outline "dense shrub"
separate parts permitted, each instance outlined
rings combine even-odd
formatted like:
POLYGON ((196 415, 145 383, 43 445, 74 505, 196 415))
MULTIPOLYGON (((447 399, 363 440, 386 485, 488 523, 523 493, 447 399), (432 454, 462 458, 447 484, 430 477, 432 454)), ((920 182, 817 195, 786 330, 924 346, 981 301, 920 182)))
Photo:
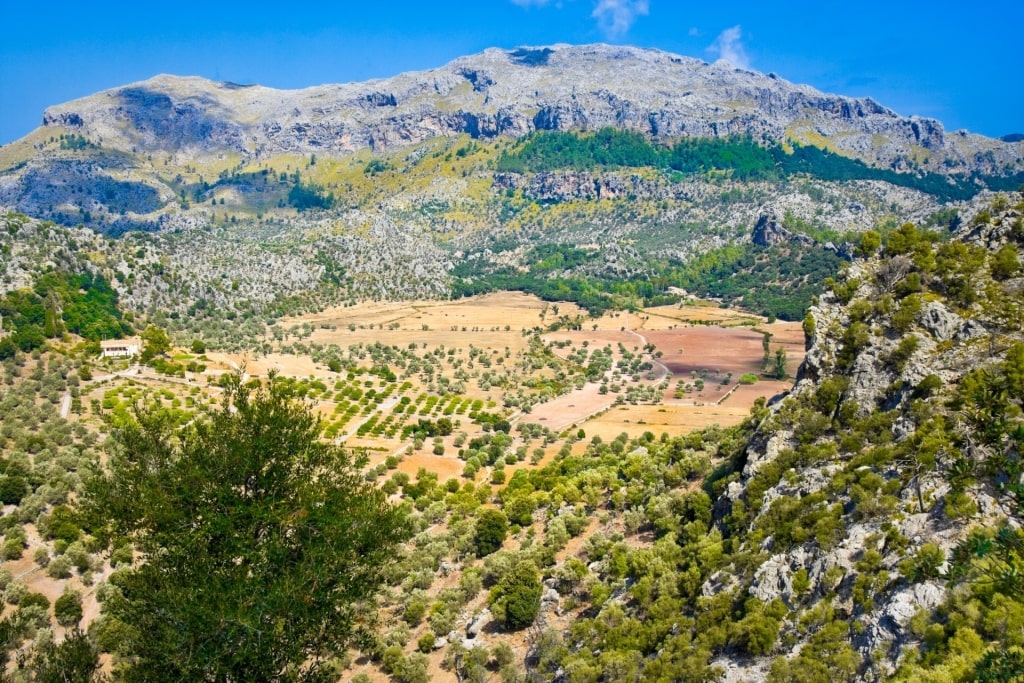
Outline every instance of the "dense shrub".
POLYGON ((531 561, 521 561, 512 568, 491 591, 490 600, 495 619, 508 630, 519 630, 532 624, 539 612, 543 587, 538 569, 531 561))

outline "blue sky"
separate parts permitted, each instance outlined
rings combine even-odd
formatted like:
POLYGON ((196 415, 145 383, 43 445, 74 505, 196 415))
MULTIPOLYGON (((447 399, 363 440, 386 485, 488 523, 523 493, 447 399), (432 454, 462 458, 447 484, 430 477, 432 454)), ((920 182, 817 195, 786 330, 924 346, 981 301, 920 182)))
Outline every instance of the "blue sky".
POLYGON ((302 3, 226 2, 120 3, 53 0, 45 3, 9 2, 2 13, 8 29, 0 46, 0 144, 19 138, 38 125, 47 106, 165 72, 283 88, 384 77, 403 71, 436 67, 456 57, 489 48, 564 43, 610 42, 652 47, 713 61, 724 57, 738 65, 839 94, 871 97, 902 114, 935 117, 950 130, 965 129, 992 136, 1024 131, 1024 2, 1017 0, 978 1, 973 3, 876 1, 719 2, 680 0, 503 0, 335 3, 325 7, 302 3))

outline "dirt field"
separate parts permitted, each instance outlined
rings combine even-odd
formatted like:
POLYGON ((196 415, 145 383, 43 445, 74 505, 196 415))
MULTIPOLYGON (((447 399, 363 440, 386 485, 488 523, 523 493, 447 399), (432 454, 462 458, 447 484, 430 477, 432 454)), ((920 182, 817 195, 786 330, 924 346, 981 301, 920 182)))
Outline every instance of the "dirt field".
POLYGON ((742 406, 748 408, 753 405, 757 398, 762 397, 769 401, 776 396, 783 394, 791 389, 793 384, 791 380, 771 380, 761 379, 754 385, 741 385, 719 404, 724 407, 742 406))
POLYGON ((473 345, 483 348, 510 348, 513 352, 526 347, 528 339, 522 335, 522 330, 550 324, 561 316, 586 315, 572 303, 549 304, 531 296, 514 292, 500 292, 483 296, 447 301, 430 301, 399 303, 365 303, 350 307, 335 308, 316 314, 282 320, 277 325, 284 329, 307 323, 316 328, 309 340, 322 344, 336 344, 344 348, 352 344, 380 342, 404 347, 413 342, 435 348, 439 345, 461 348, 473 345))
MULTIPOLYGON (((717 377, 732 372, 736 377, 744 373, 760 373, 763 354, 763 334, 747 327, 727 328, 712 326, 694 326, 672 330, 644 331, 644 336, 664 354, 660 359, 671 371, 674 377, 683 377, 707 370, 709 375, 717 377)), ((803 338, 793 339, 787 330, 768 329, 774 333, 769 345, 772 351, 780 346, 786 349, 788 366, 795 370, 803 358, 803 338)))
POLYGON ((583 422, 589 417, 610 407, 615 402, 615 396, 608 394, 602 396, 599 392, 599 384, 589 383, 581 390, 575 391, 537 406, 528 414, 522 415, 519 420, 525 422, 540 424, 558 432, 583 422))
MULTIPOLYGON (((751 386, 736 386, 743 373, 762 374, 763 332, 771 333, 770 350, 785 348, 789 375, 794 374, 803 357, 803 334, 799 323, 767 322, 764 318, 711 305, 654 307, 637 313, 613 312, 594 320, 585 318, 579 330, 561 330, 542 335, 546 342, 571 341, 571 345, 554 351, 563 359, 586 342, 591 349, 611 346, 618 361, 620 344, 632 353, 639 353, 650 343, 660 356, 648 357, 654 367, 653 380, 645 378, 639 384, 653 385, 669 374, 670 382, 659 406, 613 407, 618 396, 612 392, 600 394, 598 383, 588 383, 585 387, 536 406, 530 413, 512 416, 513 421, 536 422, 559 432, 574 426, 588 426, 602 434, 651 432, 677 434, 711 424, 730 425, 742 420, 757 397, 769 398, 788 389, 792 382, 763 379, 751 386), (678 392, 680 385, 691 384, 691 391, 678 392), (703 379, 703 390, 693 387, 697 379, 703 379)), ((505 292, 447 302, 365 303, 281 321, 277 327, 281 332, 304 325, 313 332, 303 341, 345 348, 353 344, 378 342, 403 347, 413 344, 466 350, 472 345, 482 349, 518 352, 527 348, 528 338, 521 331, 549 325, 561 317, 583 314, 573 304, 548 304, 525 294, 505 292)), ((261 357, 211 356, 228 364, 244 365, 250 375, 263 376, 272 369, 289 376, 336 379, 338 375, 313 362, 308 356, 274 353, 261 357)), ((448 438, 445 456, 433 456, 429 445, 401 463, 401 470, 414 474, 421 465, 446 476, 458 476, 463 469, 448 438)), ((351 437, 346 445, 368 448, 374 464, 407 444, 394 440, 351 437)), ((502 391, 496 387, 485 392, 468 382, 465 394, 501 402, 502 391)))
POLYGON ((693 322, 705 322, 728 327, 742 325, 762 325, 767 323, 767 319, 756 315, 721 307, 713 303, 709 303, 705 305, 671 305, 646 308, 642 314, 647 317, 643 326, 647 329, 659 329, 668 326, 686 324, 693 322))
POLYGON ((613 439, 625 431, 631 438, 638 437, 648 431, 658 435, 665 433, 675 436, 716 424, 722 427, 728 427, 741 423, 749 414, 749 409, 744 407, 723 405, 695 406, 677 406, 655 405, 627 406, 616 406, 596 417, 580 424, 580 428, 584 429, 588 440, 596 435, 606 440, 613 439))

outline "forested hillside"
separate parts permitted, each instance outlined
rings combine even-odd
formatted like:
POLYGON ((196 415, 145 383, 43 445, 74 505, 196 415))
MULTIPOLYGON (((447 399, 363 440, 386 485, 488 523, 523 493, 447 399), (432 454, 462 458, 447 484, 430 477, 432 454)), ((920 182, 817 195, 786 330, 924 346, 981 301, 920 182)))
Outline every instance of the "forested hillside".
POLYGON ((977 174, 967 178, 951 178, 935 173, 901 173, 869 166, 862 161, 811 145, 794 144, 788 151, 780 143, 758 144, 749 136, 718 138, 685 138, 670 146, 656 146, 640 133, 604 128, 591 135, 541 131, 521 139, 513 150, 504 152, 497 161, 496 170, 522 173, 574 169, 655 167, 687 174, 721 171, 738 180, 778 180, 799 174, 830 181, 878 180, 932 194, 942 201, 969 199, 984 187, 997 190, 1016 189, 1024 180, 1024 171, 1008 177, 977 174))

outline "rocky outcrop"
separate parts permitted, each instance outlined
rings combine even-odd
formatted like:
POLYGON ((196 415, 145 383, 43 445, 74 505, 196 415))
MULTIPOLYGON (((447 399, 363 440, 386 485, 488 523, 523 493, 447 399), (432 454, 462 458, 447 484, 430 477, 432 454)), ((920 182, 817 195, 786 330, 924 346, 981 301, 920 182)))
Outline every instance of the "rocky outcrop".
POLYGON ((520 189, 527 198, 545 201, 621 199, 631 196, 662 197, 663 184, 645 180, 637 174, 596 173, 567 171, 565 172, 543 172, 527 175, 512 173, 496 173, 494 179, 495 186, 500 189, 520 189))
POLYGON ((814 240, 807 236, 794 233, 781 225, 775 217, 763 214, 758 220, 753 229, 752 240, 754 244, 764 247, 769 247, 780 243, 793 242, 810 245, 814 245, 814 240))
MULTIPOLYGON (((1009 320, 999 306, 1020 305, 1017 281, 993 281, 986 266, 979 266, 973 284, 979 295, 995 299, 969 305, 948 297, 942 281, 954 266, 948 263, 932 269, 929 289, 910 295, 896 291, 905 276, 931 268, 936 252, 925 237, 914 254, 888 253, 851 263, 833 292, 824 292, 810 313, 808 351, 791 394, 767 408, 739 461, 743 467, 713 506, 720 532, 738 535, 736 524, 750 535, 741 550, 761 553, 746 578, 711 575, 701 587, 705 598, 735 591, 762 604, 781 604, 792 614, 827 607, 856 625, 849 642, 861 663, 860 680, 879 680, 893 672, 902 655, 920 647, 921 630, 910 627, 913 618, 941 609, 956 592, 955 550, 973 526, 996 528, 1007 516, 999 504, 999 486, 988 486, 978 478, 957 485, 954 463, 970 462, 972 445, 978 438, 954 397, 965 375, 985 363, 998 364, 1007 347, 1021 341, 1019 320, 1009 320), (929 456, 930 439, 942 433, 944 447, 929 456), (979 353, 978 339, 996 340, 987 346, 991 359, 979 353), (932 557, 926 571, 916 569, 921 557, 932 557), (967 495, 970 512, 955 509, 967 495), (869 425, 877 422, 883 430, 872 435, 869 425), (855 485, 836 484, 846 478, 855 485)), ((994 200, 998 215, 977 200, 965 213, 966 226, 953 237, 988 249, 987 260, 1010 241, 1019 249, 1021 232, 1014 224, 1023 195, 1012 194, 994 200)), ((721 657, 713 662, 724 671, 724 680, 762 680, 767 661, 758 657, 721 657)), ((780 624, 783 646, 774 650, 793 660, 807 644, 798 626, 786 616, 780 624)), ((769 245, 792 239, 785 229, 765 215, 755 232, 758 243, 769 245)))
MULTIPOLYGON (((756 245, 764 247, 769 247, 779 244, 791 243, 812 246, 818 243, 809 236, 793 232, 779 223, 776 217, 768 214, 762 214, 758 219, 754 226, 750 240, 756 245)), ((831 242, 827 242, 819 246, 846 260, 852 260, 854 251, 853 245, 847 242, 837 246, 831 242)))

